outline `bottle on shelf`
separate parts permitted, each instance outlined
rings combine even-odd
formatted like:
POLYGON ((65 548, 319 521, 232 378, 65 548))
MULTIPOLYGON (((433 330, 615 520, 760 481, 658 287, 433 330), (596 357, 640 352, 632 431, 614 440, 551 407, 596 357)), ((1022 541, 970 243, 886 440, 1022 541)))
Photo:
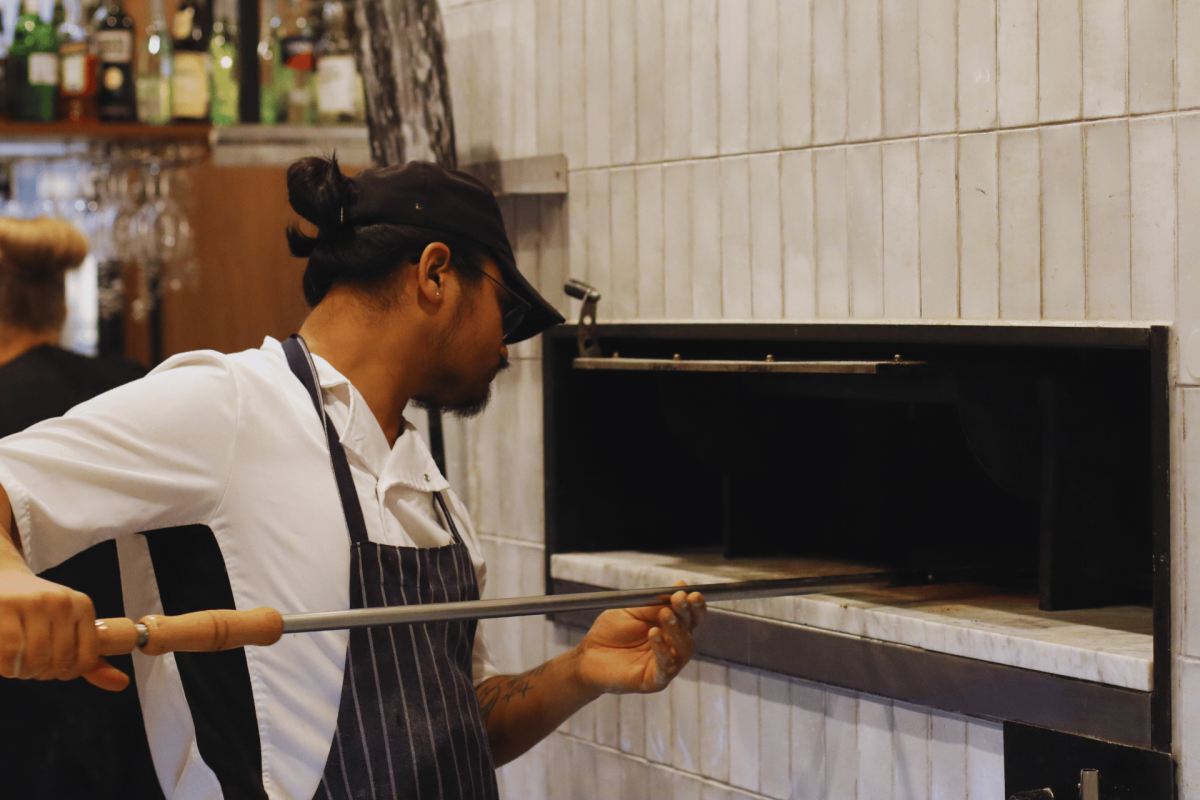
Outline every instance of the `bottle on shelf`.
POLYGON ((362 79, 358 69, 354 49, 348 34, 349 0, 327 0, 323 10, 324 30, 317 47, 318 101, 318 119, 321 124, 365 123, 365 102, 362 79))
POLYGON ((163 0, 151 0, 150 17, 144 40, 139 50, 136 85, 137 93, 137 113, 140 121, 152 124, 165 124, 171 122, 172 114, 173 43, 163 6, 163 0))
MULTIPOLYGON (((17 19, 15 36, 8 55, 7 86, 10 118, 18 120, 49 122, 54 120, 57 109, 59 74, 58 55, 58 36, 52 25, 38 12, 38 0, 25 0, 23 13, 17 19)), ((46 17, 52 18, 52 6, 47 11, 46 17)))
POLYGON ((8 95, 6 79, 8 52, 14 38, 17 17, 19 16, 20 0, 0 0, 0 118, 8 118, 8 95))
POLYGON ((281 102, 286 100, 286 122, 290 124, 316 124, 315 91, 315 47, 317 36, 317 26, 304 7, 303 0, 287 0, 281 43, 283 61, 288 70, 290 81, 286 95, 280 95, 281 102))
POLYGON ((88 31, 84 24, 82 0, 66 0, 66 19, 58 29, 59 42, 60 84, 58 103, 58 119, 71 122, 92 121, 98 120, 97 87, 97 62, 88 31))
POLYGON ((98 13, 93 35, 98 62, 98 75, 97 96, 100 120, 116 122, 132 122, 137 120, 137 100, 134 76, 134 21, 126 11, 121 0, 110 0, 98 13))
POLYGON ((209 122, 211 109, 211 68, 209 50, 212 34, 212 17, 211 8, 207 0, 181 0, 175 15, 172 26, 174 57, 172 115, 176 122, 209 122))
POLYGON ((258 54, 260 81, 260 124, 275 124, 286 121, 286 99, 281 102, 281 96, 286 97, 290 77, 289 72, 283 62, 279 31, 282 23, 278 13, 277 0, 262 0, 260 11, 261 19, 260 39, 257 50, 258 54))
POLYGON ((239 101, 240 63, 236 0, 215 0, 213 30, 210 48, 212 72, 212 123, 219 126, 238 124, 240 118, 239 101))

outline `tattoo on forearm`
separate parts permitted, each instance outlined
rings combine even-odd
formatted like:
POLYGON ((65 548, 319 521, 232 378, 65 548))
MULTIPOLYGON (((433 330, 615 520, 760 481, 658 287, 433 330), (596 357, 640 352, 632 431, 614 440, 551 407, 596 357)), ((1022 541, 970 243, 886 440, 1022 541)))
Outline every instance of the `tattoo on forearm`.
POLYGON ((534 685, 535 679, 545 671, 546 663, 519 675, 511 676, 497 676, 482 683, 475 689, 481 708, 482 718, 486 723, 497 703, 502 700, 506 704, 512 701, 514 697, 524 698, 534 685))

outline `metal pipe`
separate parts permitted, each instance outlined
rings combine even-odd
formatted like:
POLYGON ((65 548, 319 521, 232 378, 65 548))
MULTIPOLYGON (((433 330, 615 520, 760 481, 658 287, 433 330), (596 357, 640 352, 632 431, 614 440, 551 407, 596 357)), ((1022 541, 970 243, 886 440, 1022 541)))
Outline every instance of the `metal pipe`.
POLYGON ((821 593, 888 585, 896 579, 896 572, 882 571, 844 575, 761 580, 669 587, 577 593, 539 597, 524 597, 471 601, 283 615, 283 633, 312 632, 397 624, 506 617, 591 610, 660 605, 668 605, 670 596, 678 591, 701 592, 707 601, 766 598, 821 593))

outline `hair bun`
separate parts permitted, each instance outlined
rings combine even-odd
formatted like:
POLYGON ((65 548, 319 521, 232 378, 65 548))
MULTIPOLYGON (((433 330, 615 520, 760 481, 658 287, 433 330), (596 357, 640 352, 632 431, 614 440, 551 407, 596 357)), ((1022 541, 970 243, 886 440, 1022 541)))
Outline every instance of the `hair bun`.
POLYGON ((309 257, 315 248, 318 240, 339 237, 344 231, 344 214, 346 207, 353 204, 358 196, 351 180, 341 172, 334 154, 329 157, 307 157, 294 162, 287 169, 287 182, 289 203, 300 216, 317 227, 318 231, 316 238, 304 235, 294 225, 288 228, 288 242, 292 254, 299 257, 309 257))
POLYGON ((31 282, 60 280, 65 271, 81 264, 88 254, 88 243, 83 234, 69 224, 60 220, 41 217, 33 220, 6 218, 0 218, 0 261, 14 267, 20 279, 31 282))

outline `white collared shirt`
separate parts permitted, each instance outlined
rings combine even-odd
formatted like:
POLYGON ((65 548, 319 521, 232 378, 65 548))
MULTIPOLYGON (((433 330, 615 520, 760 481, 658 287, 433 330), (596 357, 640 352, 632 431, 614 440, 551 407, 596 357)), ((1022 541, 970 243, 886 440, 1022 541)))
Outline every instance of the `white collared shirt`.
MULTIPOLYGON (((349 608, 349 539, 323 432, 309 394, 290 371, 280 343, 268 337, 260 349, 229 355, 204 350, 174 356, 143 379, 118 388, 0 442, 0 482, 8 494, 29 566, 38 573, 103 540, 117 539, 126 612, 132 618, 163 612, 148 547, 139 532, 200 524, 210 527, 220 548, 237 608, 272 607, 285 614, 349 608)), ((453 493, 411 423, 392 447, 359 392, 324 359, 314 356, 326 411, 346 451, 371 541, 393 546, 438 547, 453 542, 434 510, 432 492, 442 491, 470 553, 482 591, 486 567, 466 508, 453 493)), ((262 748, 264 786, 271 798, 309 800, 323 771, 337 717, 349 632, 290 634, 274 646, 245 648, 262 748)), ((196 750, 195 731, 173 656, 150 657, 134 653, 135 673, 156 770, 168 800, 205 800, 222 797, 219 782, 196 750)), ((496 673, 478 632, 473 663, 476 682, 496 673)))

